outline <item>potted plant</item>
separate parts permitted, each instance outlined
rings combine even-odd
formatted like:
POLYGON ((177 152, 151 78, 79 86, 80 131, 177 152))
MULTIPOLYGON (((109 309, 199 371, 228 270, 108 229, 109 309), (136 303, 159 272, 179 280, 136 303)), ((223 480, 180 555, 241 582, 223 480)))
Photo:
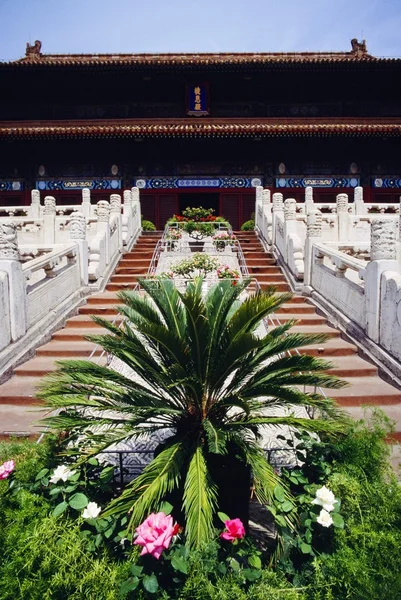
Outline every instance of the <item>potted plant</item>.
POLYGON ((222 252, 225 250, 226 245, 230 246, 234 245, 236 241, 236 237, 232 234, 225 231, 222 231, 215 234, 212 239, 212 244, 216 247, 217 251, 222 252))
POLYGON ((182 233, 180 229, 178 228, 170 227, 167 234, 168 246, 171 250, 174 250, 177 246, 179 241, 182 237, 182 233))
POLYGON ((217 277, 220 279, 229 279, 238 280, 240 276, 240 274, 238 270, 232 268, 227 265, 220 265, 217 269, 217 277))

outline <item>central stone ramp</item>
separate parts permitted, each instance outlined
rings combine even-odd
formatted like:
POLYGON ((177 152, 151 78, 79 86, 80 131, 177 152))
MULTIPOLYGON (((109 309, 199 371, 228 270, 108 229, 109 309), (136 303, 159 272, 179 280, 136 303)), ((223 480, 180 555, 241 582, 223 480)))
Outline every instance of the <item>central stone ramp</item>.
MULTIPOLYGON (((401 391, 381 378, 377 366, 361 357, 357 347, 342 337, 342 333, 330 325, 325 317, 318 314, 315 307, 308 298, 295 294, 292 299, 277 311, 276 316, 282 324, 291 319, 297 319, 297 324, 292 328, 293 332, 317 334, 324 333, 330 339, 324 344, 310 346, 300 349, 300 353, 323 357, 334 364, 331 373, 348 381, 349 386, 339 390, 328 390, 327 395, 333 398, 356 419, 363 418, 363 405, 379 406, 392 419, 396 421, 395 439, 401 441, 401 391)), ((275 286, 279 292, 290 291, 289 286, 273 255, 265 251, 255 232, 236 232, 243 251, 250 276, 255 277, 263 290, 270 285, 275 286)), ((279 324, 273 320, 271 326, 279 324)))
POLYGON ((101 315, 110 320, 114 320, 117 314, 116 305, 120 303, 116 291, 127 288, 134 288, 137 283, 137 277, 146 275, 157 243, 161 236, 161 232, 141 235, 132 251, 124 254, 120 260, 104 292, 87 297, 87 304, 78 309, 78 315, 68 319, 64 327, 52 335, 51 341, 38 348, 35 357, 16 368, 12 377, 0 386, 0 438, 7 438, 11 435, 35 436, 40 432, 34 424, 46 414, 40 407, 40 403, 36 398, 36 389, 42 377, 57 368, 55 361, 65 359, 87 359, 95 349, 93 360, 98 361, 102 350, 84 339, 85 335, 106 333, 108 332, 91 321, 91 315, 101 315), (117 278, 125 276, 124 282, 117 278))

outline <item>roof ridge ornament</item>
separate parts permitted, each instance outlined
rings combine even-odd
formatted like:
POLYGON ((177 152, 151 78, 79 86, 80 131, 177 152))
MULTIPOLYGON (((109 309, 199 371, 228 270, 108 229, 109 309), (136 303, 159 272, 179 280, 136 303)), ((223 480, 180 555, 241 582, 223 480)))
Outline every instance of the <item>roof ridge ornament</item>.
POLYGON ((366 54, 367 54, 366 40, 362 40, 360 43, 357 39, 358 38, 353 38, 351 41, 352 53, 353 53, 358 57, 362 56, 366 54))
POLYGON ((32 46, 29 42, 27 42, 26 47, 26 54, 25 52, 26 57, 30 59, 31 60, 36 60, 40 58, 41 56, 41 51, 42 43, 40 40, 36 40, 32 46))

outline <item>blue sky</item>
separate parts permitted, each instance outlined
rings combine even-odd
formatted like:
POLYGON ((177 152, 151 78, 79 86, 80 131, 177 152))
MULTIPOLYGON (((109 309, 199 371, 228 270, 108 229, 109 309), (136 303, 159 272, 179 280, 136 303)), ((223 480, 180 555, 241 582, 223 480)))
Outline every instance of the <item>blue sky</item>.
POLYGON ((369 52, 377 56, 401 56, 401 0, 196 0, 0 0, 0 60, 14 60, 24 55, 26 42, 41 39, 43 53, 198 52, 255 52, 312 50, 317 51, 337 51, 350 49, 350 38, 366 38, 369 52))

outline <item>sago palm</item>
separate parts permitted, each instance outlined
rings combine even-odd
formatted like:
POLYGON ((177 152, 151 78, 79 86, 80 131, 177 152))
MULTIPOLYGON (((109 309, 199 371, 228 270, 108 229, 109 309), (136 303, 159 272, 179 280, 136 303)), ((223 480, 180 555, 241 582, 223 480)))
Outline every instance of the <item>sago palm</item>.
POLYGON ((331 366, 323 360, 291 352, 296 348, 323 341, 325 337, 290 333, 293 321, 261 333, 256 331, 265 317, 290 298, 289 294, 275 295, 273 290, 253 294, 240 301, 240 294, 247 288, 249 280, 234 286, 230 281, 219 282, 202 297, 202 279, 189 284, 185 293, 179 292, 172 281, 140 281, 148 296, 129 291, 118 294, 124 303, 117 308, 125 318, 121 328, 100 317, 92 317, 98 324, 109 330, 110 334, 89 337, 135 372, 134 379, 109 367, 81 360, 59 362, 59 370, 46 379, 40 394, 50 408, 59 409, 58 414, 46 420, 52 427, 79 436, 81 448, 87 440, 87 456, 95 454, 121 441, 132 440, 144 434, 165 430, 169 435, 156 457, 108 508, 107 513, 131 513, 131 527, 136 527, 148 513, 158 508, 165 497, 178 492, 180 509, 184 512, 187 540, 193 546, 213 536, 213 520, 218 509, 219 481, 211 477, 219 455, 234 453, 252 472, 256 497, 263 503, 268 503, 278 479, 257 442, 262 427, 287 425, 312 432, 334 432, 339 428, 338 413, 332 401, 316 393, 307 393, 304 386, 337 388, 343 383, 324 372, 331 366), (318 410, 319 419, 297 418, 293 415, 277 416, 277 409, 270 416, 268 410, 286 406, 307 406, 318 410))

